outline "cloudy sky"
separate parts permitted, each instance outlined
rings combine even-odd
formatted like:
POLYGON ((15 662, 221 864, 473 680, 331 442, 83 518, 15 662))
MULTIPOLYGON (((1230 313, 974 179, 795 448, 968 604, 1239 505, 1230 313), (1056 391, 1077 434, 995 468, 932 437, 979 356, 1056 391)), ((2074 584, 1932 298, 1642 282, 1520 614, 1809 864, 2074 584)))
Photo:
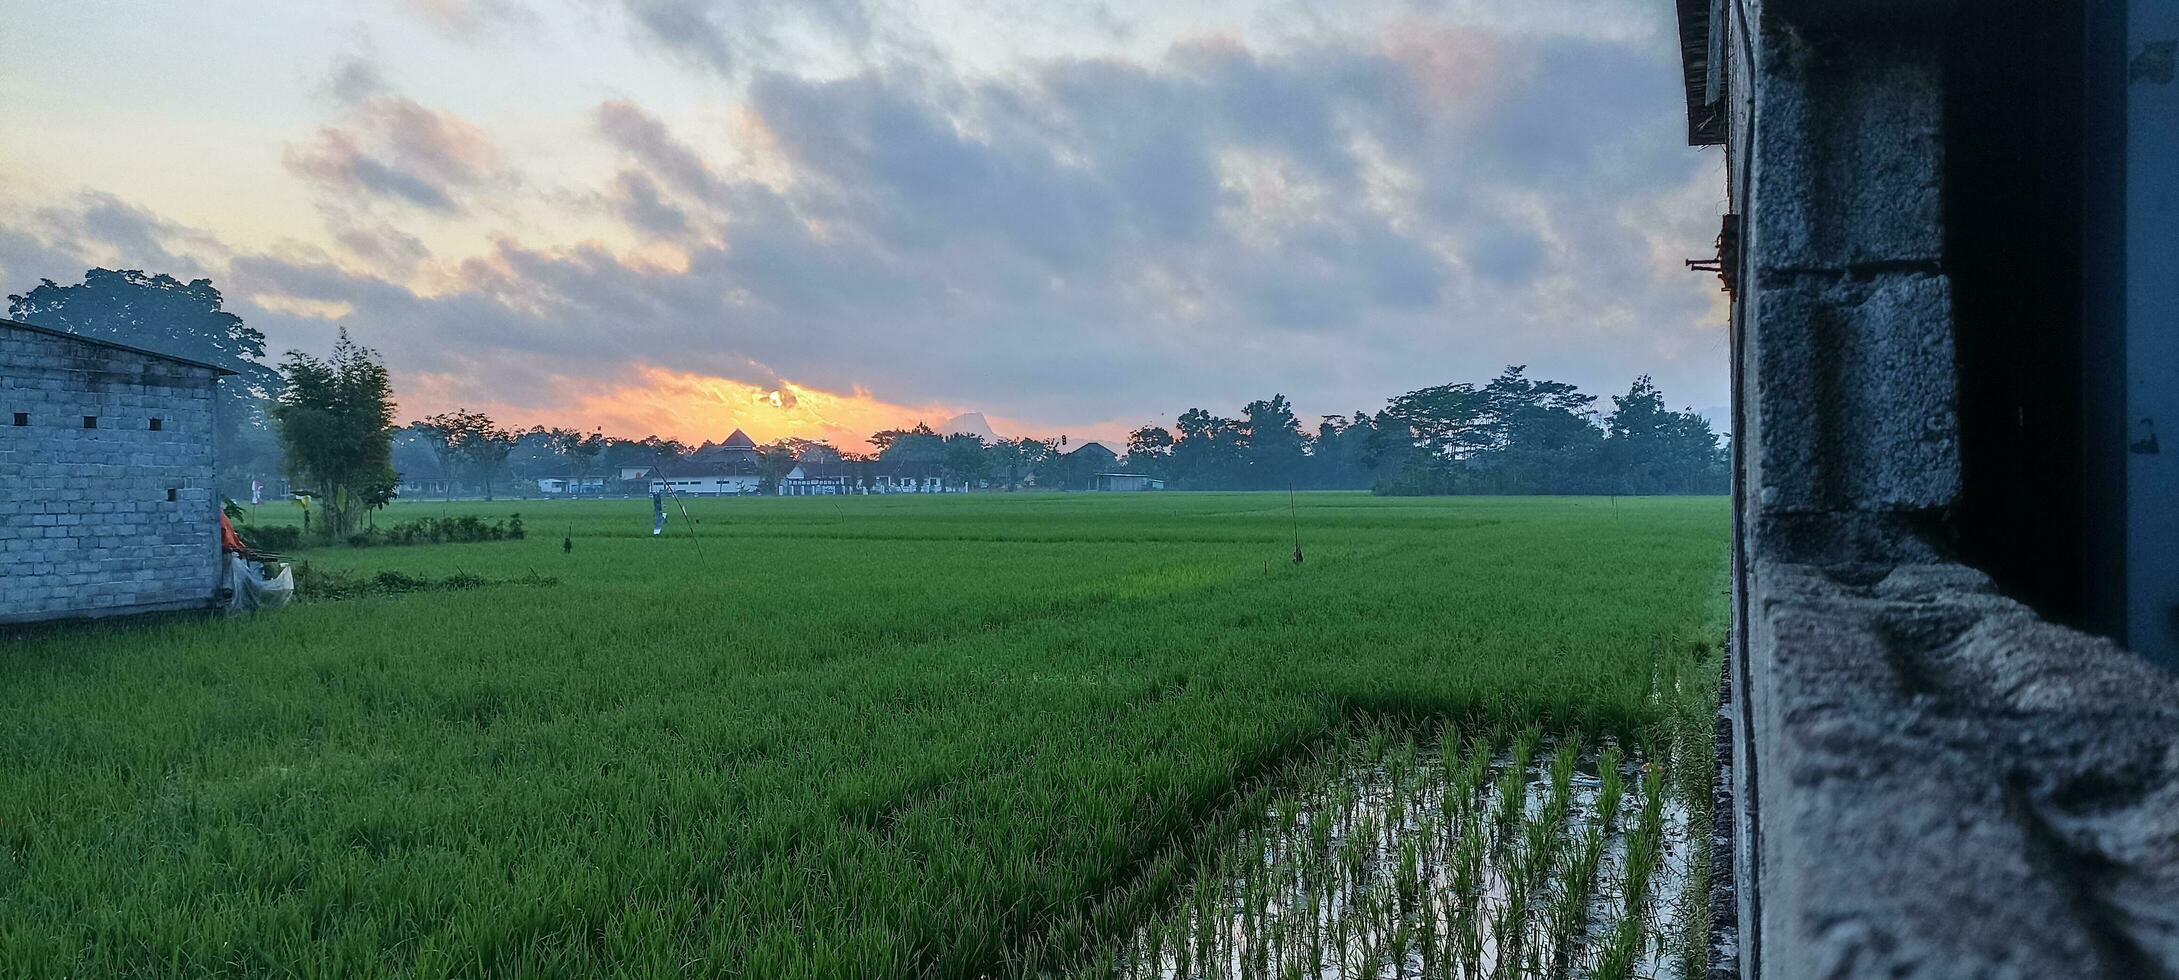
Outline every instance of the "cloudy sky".
POLYGON ((275 349, 325 350, 339 325, 386 355, 407 417, 464 405, 529 422, 706 439, 740 425, 758 437, 831 436, 850 443, 879 426, 982 410, 1001 433, 1108 437, 1196 405, 1233 413, 1243 401, 1283 391, 1308 415, 1378 409, 1389 395, 1429 384, 1486 378, 1507 362, 1605 394, 1648 372, 1677 406, 1725 402, 1724 310, 1713 279, 1683 271, 1681 259, 1707 251, 1723 201, 1720 157, 1684 147, 1670 4, 1657 0, 468 0, 3 1, 0 66, 0 287, 13 293, 99 265, 211 277, 275 349))

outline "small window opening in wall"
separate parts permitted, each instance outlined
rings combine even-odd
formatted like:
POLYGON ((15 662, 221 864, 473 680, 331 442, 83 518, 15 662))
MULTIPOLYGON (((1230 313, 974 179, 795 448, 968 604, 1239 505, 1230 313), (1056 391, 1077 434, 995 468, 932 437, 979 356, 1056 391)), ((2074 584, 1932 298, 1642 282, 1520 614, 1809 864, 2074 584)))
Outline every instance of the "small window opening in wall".
POLYGON ((83 429, 94 429, 98 428, 98 416, 83 416, 83 429))
POLYGON ((13 414, 13 425, 17 427, 27 427, 30 423, 29 413, 17 412, 13 414))
POLYGON ((148 427, 150 431, 162 431, 163 427, 163 419, 158 417, 151 417, 149 420, 149 425, 148 427))
POLYGON ((175 488, 168 488, 166 491, 166 499, 170 502, 174 502, 178 500, 178 490, 175 488))

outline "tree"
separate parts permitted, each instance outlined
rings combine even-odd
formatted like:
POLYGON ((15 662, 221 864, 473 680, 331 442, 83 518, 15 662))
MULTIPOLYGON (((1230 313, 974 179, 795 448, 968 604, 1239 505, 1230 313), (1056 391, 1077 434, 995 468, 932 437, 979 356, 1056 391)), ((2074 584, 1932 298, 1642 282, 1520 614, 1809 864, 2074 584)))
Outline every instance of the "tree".
POLYGON ((208 278, 183 282, 168 275, 97 268, 86 271, 83 283, 62 286, 47 278, 26 294, 8 296, 10 316, 32 324, 214 364, 238 373, 220 381, 214 405, 214 436, 219 482, 229 495, 245 492, 249 481, 280 471, 280 440, 272 427, 272 406, 284 382, 277 367, 266 362, 265 336, 222 307, 223 297, 208 278))
POLYGON ((450 500, 453 492, 452 475, 466 470, 481 487, 486 500, 493 499, 494 479, 524 434, 504 429, 487 414, 458 409, 420 419, 411 426, 430 437, 434 451, 449 476, 447 495, 450 500))
POLYGON ((1483 418, 1489 398, 1471 384, 1456 383, 1435 386, 1406 393, 1391 400, 1385 411, 1410 433, 1417 447, 1430 455, 1450 460, 1457 460, 1488 444, 1492 440, 1483 418))
POLYGON ((545 434, 556 454, 566 467, 571 479, 571 493, 593 472, 599 458, 607 448, 608 441, 599 430, 587 433, 565 428, 545 429, 545 434))
POLYGON ((1011 440, 1002 439, 989 449, 992 471, 1003 475, 1005 485, 1010 489, 1019 486, 1037 468, 1058 452, 1054 442, 1025 437, 1011 440))
POLYGON ((1275 394, 1272 399, 1253 401, 1244 406, 1240 436, 1242 460, 1247 469, 1246 484, 1255 489, 1288 487, 1296 483, 1304 460, 1305 439, 1300 431, 1299 422, 1284 394, 1275 394))
POLYGON ((954 484, 970 487, 987 476, 990 470, 991 462, 987 454, 988 447, 977 434, 957 433, 943 438, 941 443, 944 453, 941 464, 942 469, 954 484))
POLYGON ((780 440, 760 448, 757 453, 757 463, 760 479, 760 490, 765 493, 772 493, 776 491, 780 483, 797 465, 804 446, 810 444, 805 440, 780 440))
POLYGON ((1170 431, 1160 426, 1144 425, 1130 432, 1126 443, 1125 468, 1162 479, 1169 479, 1173 453, 1176 441, 1170 431))
POLYGON ((1210 489, 1236 486, 1244 464, 1241 453, 1245 445, 1245 433, 1242 423, 1237 420, 1217 416, 1201 408, 1191 408, 1176 418, 1171 465, 1175 485, 1198 489, 1210 489))
POLYGON ((385 504, 397 479, 391 463, 394 404, 389 376, 376 352, 353 343, 344 328, 329 358, 323 361, 299 351, 289 351, 284 362, 286 382, 274 411, 291 476, 298 484, 311 488, 321 502, 322 524, 329 537, 343 537, 352 530, 355 515, 385 504))
POLYGON ((869 436, 869 442, 879 450, 877 459, 894 463, 920 463, 944 466, 948 453, 946 440, 920 421, 914 428, 906 430, 885 430, 869 436))
POLYGON ((919 421, 912 429, 894 429, 882 430, 870 436, 867 441, 878 451, 880 459, 891 459, 898 458, 886 455, 905 439, 912 444, 927 445, 922 439, 937 438, 938 434, 925 423, 919 421))

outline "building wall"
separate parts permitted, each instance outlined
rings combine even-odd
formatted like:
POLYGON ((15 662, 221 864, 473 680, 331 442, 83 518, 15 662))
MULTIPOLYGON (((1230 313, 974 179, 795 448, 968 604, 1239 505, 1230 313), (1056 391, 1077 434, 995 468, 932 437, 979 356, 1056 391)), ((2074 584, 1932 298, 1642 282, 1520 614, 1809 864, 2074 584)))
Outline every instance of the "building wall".
POLYGON ((1960 544, 1982 527, 1959 516, 1972 487, 1963 461, 1963 387, 1963 332, 1994 329, 1955 301, 1976 283, 1948 247, 1949 139, 1948 19, 1973 8, 1928 0, 1722 0, 1714 5, 1712 55, 1721 60, 1731 209, 1742 217, 1733 314, 1736 456, 1735 631, 1729 668, 1731 827, 1740 974, 1746 977, 2145 977, 2179 972, 2179 680, 2111 642, 2051 623, 1964 560, 1960 544))
POLYGON ((208 369, 0 325, 0 623, 209 605, 219 587, 218 505, 212 485, 214 460, 212 416, 216 374, 208 369), (15 412, 29 415, 29 426, 13 426, 15 412), (97 416, 98 428, 83 428, 84 416, 97 416), (154 416, 162 421, 158 432, 148 427, 154 416))
POLYGON ((696 477, 662 480, 654 479, 650 485, 652 492, 665 492, 696 495, 741 494, 757 492, 761 485, 761 477, 753 476, 696 477))

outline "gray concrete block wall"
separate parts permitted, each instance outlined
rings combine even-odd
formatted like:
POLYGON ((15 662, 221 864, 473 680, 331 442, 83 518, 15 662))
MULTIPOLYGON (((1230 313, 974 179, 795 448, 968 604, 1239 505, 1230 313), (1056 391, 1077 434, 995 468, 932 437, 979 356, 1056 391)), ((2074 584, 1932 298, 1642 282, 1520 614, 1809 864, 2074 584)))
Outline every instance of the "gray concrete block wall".
POLYGON ((1727 154, 1733 209, 1742 216, 1741 278, 1733 309, 1739 495, 1731 711, 1734 864, 1742 977, 2179 977, 2179 701, 2179 680, 2111 643, 2049 623, 1998 593, 1983 574, 1947 560, 1944 521, 1961 492, 1954 313, 1945 256, 1942 35, 1925 21, 1952 6, 1939 0, 1729 0, 1719 8, 1729 92, 1727 154))
POLYGON ((218 375, 206 368, 0 325, 0 623, 209 605, 219 587, 217 502, 213 489, 213 399, 218 375), (28 426, 13 425, 16 412, 28 415, 28 426), (86 415, 98 418, 97 428, 84 428, 86 415))
POLYGON ((1759 61, 1745 131, 1748 173, 1735 204, 1747 217, 1742 312, 1760 328, 1743 330, 1741 372, 1756 383, 1743 386, 1748 518, 1761 546, 1775 560, 1926 558, 1914 537, 1920 518, 1957 500, 1960 476, 1950 288, 1942 267, 1942 57, 1932 38, 1918 43, 1890 35, 1828 35, 1774 22, 1745 45, 1759 61), (1816 544, 1794 530, 1810 515, 1833 515, 1858 529, 1852 548, 1816 544))

